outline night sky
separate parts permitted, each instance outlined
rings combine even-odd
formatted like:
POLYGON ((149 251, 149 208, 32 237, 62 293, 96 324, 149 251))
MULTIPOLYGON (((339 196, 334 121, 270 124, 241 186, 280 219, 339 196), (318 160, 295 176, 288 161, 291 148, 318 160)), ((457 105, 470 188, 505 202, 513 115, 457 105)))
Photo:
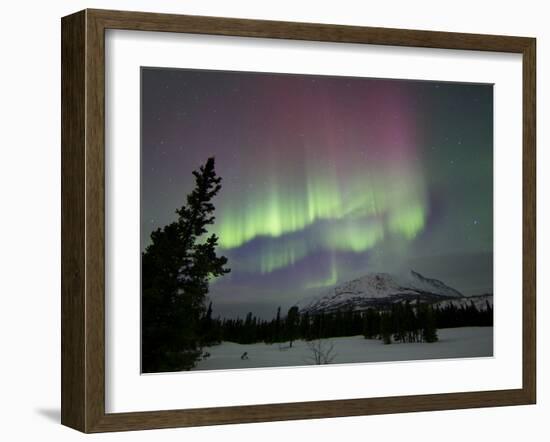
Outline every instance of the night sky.
POLYGON ((244 316, 249 311, 267 318, 273 317, 279 304, 284 310, 302 298, 325 292, 329 287, 372 272, 403 273, 413 269, 429 277, 437 278, 468 295, 492 292, 493 212, 493 85, 421 81, 194 70, 142 68, 141 236, 142 250, 149 242, 150 232, 175 220, 175 210, 183 204, 194 183, 191 172, 215 155, 217 173, 223 178, 221 191, 215 199, 216 220, 210 231, 219 235, 219 253, 228 257, 232 272, 211 283, 210 292, 215 314, 228 317, 244 316))

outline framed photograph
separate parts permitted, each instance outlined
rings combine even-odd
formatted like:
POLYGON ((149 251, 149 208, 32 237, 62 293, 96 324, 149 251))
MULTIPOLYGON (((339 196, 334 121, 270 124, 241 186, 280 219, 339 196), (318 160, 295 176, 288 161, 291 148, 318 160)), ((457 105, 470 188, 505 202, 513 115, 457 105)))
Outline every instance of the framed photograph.
POLYGON ((97 10, 87 10, 62 18, 62 423, 83 433, 529 404, 536 401, 535 244, 535 42, 534 38, 97 10))

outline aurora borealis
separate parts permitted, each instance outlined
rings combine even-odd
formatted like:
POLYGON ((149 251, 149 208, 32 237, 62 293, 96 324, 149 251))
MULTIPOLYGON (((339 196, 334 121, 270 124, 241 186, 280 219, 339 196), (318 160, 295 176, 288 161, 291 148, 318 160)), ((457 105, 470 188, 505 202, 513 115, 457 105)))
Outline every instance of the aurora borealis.
POLYGON ((211 283, 210 297, 221 316, 244 316, 248 310, 271 318, 274 309, 371 271, 402 272, 411 268, 440 279, 469 294, 492 291, 492 222, 493 100, 492 85, 300 75, 142 68, 142 124, 141 243, 144 248, 152 230, 171 222, 194 184, 191 172, 214 155, 217 173, 223 178, 220 194, 215 198, 216 220, 210 230, 219 236, 220 253, 228 257, 232 272, 211 283))

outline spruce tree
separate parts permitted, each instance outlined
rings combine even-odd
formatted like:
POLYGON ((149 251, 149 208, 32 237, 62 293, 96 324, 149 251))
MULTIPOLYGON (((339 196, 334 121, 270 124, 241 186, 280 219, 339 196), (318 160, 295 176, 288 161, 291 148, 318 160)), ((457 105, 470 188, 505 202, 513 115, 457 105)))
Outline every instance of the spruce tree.
POLYGON ((431 305, 425 305, 423 312, 423 328, 422 333, 423 341, 428 343, 432 343, 438 341, 437 331, 436 327, 435 316, 431 305))
POLYGON ((302 316, 301 314, 300 325, 300 337, 306 340, 310 339, 310 317, 308 312, 306 311, 302 316))
POLYGON ((281 338, 281 320, 280 315, 281 309, 280 305, 277 310, 277 312, 274 327, 274 342, 280 342, 281 338))
POLYGON ((387 345, 392 343, 392 337, 391 339, 392 331, 392 319, 389 313, 386 312, 381 315, 380 324, 380 333, 383 343, 387 345))
POLYGON ((186 204, 176 211, 178 219, 161 229, 155 230, 151 235, 151 243, 142 254, 142 372, 178 371, 192 368, 200 357, 202 349, 201 328, 201 319, 205 312, 205 302, 210 278, 222 275, 231 271, 225 267, 228 258, 216 255, 216 250, 218 238, 213 234, 205 238, 208 226, 214 223, 214 206, 210 200, 221 190, 221 178, 216 175, 214 158, 209 158, 206 163, 193 173, 195 180, 195 189, 186 197, 186 204))
POLYGON ((293 306, 288 310, 287 317, 285 322, 285 326, 287 339, 290 343, 289 345, 292 349, 293 342, 296 338, 297 333, 298 329, 299 317, 299 311, 297 306, 293 306))

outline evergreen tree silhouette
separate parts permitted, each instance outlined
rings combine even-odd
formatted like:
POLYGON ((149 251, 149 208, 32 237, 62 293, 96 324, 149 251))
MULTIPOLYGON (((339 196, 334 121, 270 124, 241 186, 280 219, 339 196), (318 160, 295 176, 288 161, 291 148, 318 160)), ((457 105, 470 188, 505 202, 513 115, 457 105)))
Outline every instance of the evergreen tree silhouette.
POLYGON ((204 239, 208 226, 214 223, 215 218, 213 214, 215 208, 211 201, 221 188, 221 178, 216 175, 214 158, 209 158, 199 170, 193 172, 195 179, 195 189, 186 197, 186 204, 176 211, 178 220, 151 233, 151 243, 142 254, 142 372, 176 371, 190 369, 200 357, 203 344, 201 340, 201 319, 205 312, 205 304, 209 278, 229 273, 230 269, 226 268, 227 258, 216 254, 217 236, 213 234, 204 239))
POLYGON ((380 333, 383 343, 387 345, 392 343, 391 334, 392 336, 392 319, 390 313, 382 313, 380 320, 380 333))
POLYGON ((436 326, 436 321, 432 305, 423 305, 421 310, 423 327, 422 332, 422 338, 424 342, 431 343, 438 341, 438 338, 436 326))
POLYGON ((281 307, 279 306, 277 310, 277 311, 274 328, 274 342, 280 342, 281 338, 281 320, 280 315, 281 307))
POLYGON ((298 332, 299 316, 299 311, 297 306, 292 306, 288 311, 285 323, 286 332, 287 340, 289 341, 289 345, 292 349, 293 342, 297 337, 298 332))

